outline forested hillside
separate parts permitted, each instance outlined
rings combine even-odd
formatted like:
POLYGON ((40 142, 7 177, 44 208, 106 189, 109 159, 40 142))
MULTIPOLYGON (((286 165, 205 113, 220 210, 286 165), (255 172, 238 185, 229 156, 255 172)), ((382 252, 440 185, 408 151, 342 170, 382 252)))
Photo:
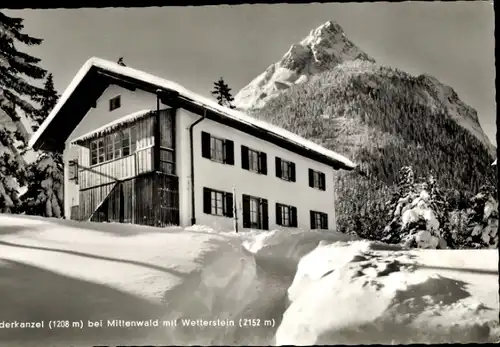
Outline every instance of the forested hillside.
POLYGON ((389 220, 385 206, 399 180, 399 172, 402 166, 412 166, 416 177, 425 177, 432 174, 443 189, 458 196, 465 196, 478 193, 482 186, 492 186, 496 184, 496 173, 491 164, 494 159, 489 148, 468 130, 457 122, 444 102, 437 97, 428 75, 415 77, 396 69, 380 66, 370 62, 357 60, 352 62, 346 62, 282 93, 269 101, 260 109, 251 111, 252 115, 287 129, 347 156, 359 165, 360 171, 353 173, 339 172, 337 186, 338 228, 345 229, 352 224, 353 213, 358 214, 357 218, 360 222, 365 214, 371 220, 368 235, 383 227, 389 220))

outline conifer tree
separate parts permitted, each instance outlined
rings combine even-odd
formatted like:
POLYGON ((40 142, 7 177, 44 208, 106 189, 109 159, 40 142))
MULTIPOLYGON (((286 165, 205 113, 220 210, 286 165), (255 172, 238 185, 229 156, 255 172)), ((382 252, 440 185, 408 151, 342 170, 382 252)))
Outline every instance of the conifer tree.
POLYGON ((31 83, 28 79, 42 79, 45 75, 46 71, 39 66, 40 59, 20 51, 18 45, 23 44, 29 46, 42 44, 42 39, 35 38, 23 33, 23 19, 10 17, 0 11, 0 212, 8 212, 19 204, 18 193, 19 186, 25 186, 26 180, 25 162, 21 153, 26 147, 30 136, 31 130, 27 124, 23 124, 22 117, 30 121, 37 112, 36 102, 40 100, 43 90, 31 83))
POLYGON ((216 82, 214 82, 214 89, 211 93, 215 96, 219 104, 230 108, 233 109, 236 107, 231 104, 234 100, 231 93, 231 89, 225 82, 222 77, 216 82))
POLYGON ((37 131, 40 126, 50 113, 57 103, 59 97, 55 89, 52 73, 49 73, 46 78, 43 91, 41 97, 39 101, 41 106, 41 108, 34 113, 32 118, 32 122, 31 126, 33 130, 33 132, 37 131))
MULTIPOLYGON (((26 192, 22 197, 22 203, 20 211, 27 214, 61 218, 64 214, 63 201, 63 193, 64 175, 62 154, 54 152, 41 152, 37 154, 37 159, 27 167, 28 188, 26 192)), ((41 108, 33 119, 33 128, 38 129, 42 123, 48 116, 57 103, 59 97, 54 87, 53 76, 49 74, 46 80, 42 99, 40 100, 41 108)))

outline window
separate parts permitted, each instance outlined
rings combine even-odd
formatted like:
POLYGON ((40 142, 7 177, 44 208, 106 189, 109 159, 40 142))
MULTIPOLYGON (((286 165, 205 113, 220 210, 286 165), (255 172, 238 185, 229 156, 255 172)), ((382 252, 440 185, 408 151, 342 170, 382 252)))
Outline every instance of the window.
POLYGON ((137 129, 135 125, 130 128, 130 147, 131 153, 134 153, 136 151, 137 135, 137 129))
POLYGON ((260 174, 267 175, 267 156, 265 152, 261 152, 254 150, 250 149, 245 146, 241 146, 241 152, 242 168, 246 170, 252 171, 260 174))
POLYGON ((309 185, 310 187, 325 191, 326 189, 326 185, 325 174, 321 172, 310 169, 309 170, 309 185))
POLYGON ((311 225, 311 229, 328 229, 328 215, 325 213, 313 211, 310 211, 311 225))
POLYGON ((69 180, 71 181, 75 181, 76 184, 78 184, 78 159, 73 159, 75 160, 71 160, 68 162, 69 170, 69 180))
POLYGON ((121 146, 122 152, 122 156, 126 156, 130 155, 130 129, 126 129, 122 131, 122 136, 121 140, 122 140, 121 146))
POLYGON ((109 100, 109 110, 112 111, 116 109, 121 107, 121 97, 119 96, 117 96, 109 100))
POLYGON ((175 166, 174 155, 174 151, 165 149, 162 148, 160 152, 160 171, 171 175, 175 175, 175 166))
POLYGON ((202 132, 202 157, 221 163, 230 165, 234 165, 234 142, 230 140, 216 137, 206 132, 202 132))
POLYGON ((276 203, 276 224, 279 225, 289 227, 297 227, 297 211, 296 207, 284 205, 285 204, 276 203))
POLYGON ((281 177, 286 180, 289 180, 290 176, 290 167, 288 162, 284 161, 282 161, 281 164, 281 172, 282 176, 281 177))
POLYGON ((260 166, 259 153, 256 151, 248 149, 249 161, 249 169, 250 171, 259 172, 260 168, 260 166))
POLYGON ((249 228, 267 230, 269 229, 268 214, 268 203, 266 199, 256 197, 252 197, 247 195, 243 195, 243 228, 249 228))
POLYGON ((136 126, 109 134, 102 138, 92 141, 90 146, 91 158, 91 165, 99 164, 103 162, 121 158, 122 157, 132 154, 136 148, 136 126))
POLYGON ((113 160, 115 156, 114 157, 115 152, 114 151, 114 136, 111 134, 106 136, 106 160, 113 160))
POLYGON ((215 161, 222 162, 224 161, 224 142, 222 139, 214 138, 216 137, 211 137, 211 143, 210 147, 211 151, 211 159, 215 161))
POLYGON ((104 139, 100 139, 93 141, 91 144, 91 165, 93 165, 104 162, 105 160, 105 156, 104 139))
POLYGON ((232 218, 234 214, 233 213, 233 194, 231 193, 219 191, 204 187, 203 190, 203 205, 204 213, 219 216, 223 216, 232 218))
POLYGON ((211 194, 211 214, 216 215, 220 215, 220 216, 224 215, 224 194, 221 192, 212 191, 211 194))
POLYGON ((114 156, 115 158, 119 158, 122 156, 121 145, 122 141, 121 143, 122 133, 120 132, 116 132, 118 133, 113 134, 113 138, 114 154, 115 152, 114 156))
POLYGON ((296 181, 295 170, 295 166, 294 162, 286 161, 278 157, 277 156, 275 161, 276 171, 276 177, 278 177, 282 179, 287 181, 294 182, 296 181))

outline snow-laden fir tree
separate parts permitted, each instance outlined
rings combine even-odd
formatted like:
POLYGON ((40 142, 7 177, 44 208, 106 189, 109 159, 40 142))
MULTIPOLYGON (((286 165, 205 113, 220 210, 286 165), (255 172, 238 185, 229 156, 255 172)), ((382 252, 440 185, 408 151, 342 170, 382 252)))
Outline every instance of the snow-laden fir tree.
POLYGON ((222 77, 216 82, 214 82, 214 90, 211 92, 213 96, 215 96, 219 104, 230 108, 233 109, 236 107, 231 103, 235 100, 234 99, 231 93, 231 89, 225 82, 222 77))
POLYGON ((43 122, 48 116, 52 110, 56 105, 58 101, 59 97, 55 89, 52 73, 49 73, 46 78, 43 91, 39 100, 40 105, 40 109, 34 112, 32 118, 31 116, 32 122, 31 127, 33 132, 37 131, 40 126, 43 122))
POLYGON ((38 66, 40 59, 20 51, 18 45, 23 44, 29 46, 41 44, 42 39, 35 38, 23 33, 23 19, 10 17, 0 11, 0 212, 8 212, 19 204, 18 193, 19 186, 25 186, 26 180, 25 162, 21 152, 26 148, 30 135, 31 130, 24 125, 20 117, 31 119, 37 111, 36 102, 40 99, 43 89, 36 86, 29 81, 44 78, 46 71, 38 66))
MULTIPOLYGON (((27 171, 28 187, 27 191, 22 197, 22 206, 20 210, 26 214, 62 218, 64 209, 63 206, 63 182, 64 182, 62 154, 53 152, 39 152, 35 161, 28 165, 27 171)), ((37 112, 33 118, 33 128, 38 129, 42 123, 48 116, 57 103, 58 99, 58 95, 54 87, 52 74, 48 74, 46 81, 43 96, 40 101, 41 105, 41 109, 37 112)))

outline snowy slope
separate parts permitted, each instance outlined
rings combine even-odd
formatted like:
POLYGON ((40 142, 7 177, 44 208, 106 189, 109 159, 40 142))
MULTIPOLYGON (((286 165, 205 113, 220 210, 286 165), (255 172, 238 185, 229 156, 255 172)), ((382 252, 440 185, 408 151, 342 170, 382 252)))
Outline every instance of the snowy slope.
POLYGON ((291 304, 285 313, 282 323, 276 334, 277 345, 348 344, 383 344, 477 342, 498 341, 500 337, 499 324, 498 277, 498 250, 405 250, 396 247, 362 241, 350 243, 321 244, 300 261, 295 279, 288 292, 291 304))
POLYGON ((261 107, 271 98, 293 85, 307 81, 311 75, 333 68, 342 62, 360 59, 375 62, 368 55, 352 43, 345 35, 342 28, 335 22, 329 21, 313 30, 299 44, 293 44, 280 61, 269 66, 262 74, 257 77, 235 95, 234 105, 241 109, 256 108, 261 107))
POLYGON ((395 326, 414 342, 443 338, 443 332, 454 328, 453 337, 482 341, 485 335, 484 321, 494 327, 488 333, 495 336, 498 323, 498 255, 493 251, 406 251, 396 247, 354 240, 350 236, 329 232, 278 230, 266 232, 227 233, 198 226, 187 228, 157 228, 117 224, 87 223, 0 214, 0 344, 15 347, 39 346, 140 345, 260 345, 279 344, 350 343, 383 341, 388 336, 397 341, 399 336, 387 335, 387 328, 395 326), (108 320, 176 322, 177 326, 130 328, 106 326, 108 320), (2 324, 14 321, 46 322, 43 329, 3 329, 2 324), (83 328, 48 329, 46 325, 52 320, 83 322, 83 328), (212 326, 183 326, 182 318, 211 322, 212 326), (254 319, 253 326, 239 326, 240 318, 254 319), (89 321, 103 321, 104 328, 89 327, 89 321), (234 326, 220 326, 220 322, 235 322, 234 326))
POLYGON ((288 284, 281 284, 278 278, 269 278, 257 264, 253 255, 241 247, 241 242, 236 234, 216 232, 203 227, 181 228, 157 228, 118 224, 86 223, 54 219, 8 215, 0 215, 0 328, 0 344, 13 347, 38 346, 69 346, 154 344, 207 345, 228 343, 242 345, 249 343, 261 345, 272 339, 275 327, 258 328, 181 326, 181 319, 201 319, 206 322, 216 320, 237 320, 243 314, 257 318, 279 319, 283 309, 272 310, 273 302, 283 302, 288 284), (113 320, 144 321, 149 320, 176 321, 177 326, 142 328, 131 329, 122 327, 88 328, 87 321, 113 320), (45 322, 44 329, 2 329, 2 322, 29 321, 45 322), (81 321, 85 323, 84 329, 47 329, 50 320, 81 321))
MULTIPOLYGON (((189 297, 183 299, 181 293, 177 293, 175 300, 177 306, 186 310, 192 302, 195 291, 206 282, 233 281, 238 284, 245 279, 239 260, 242 254, 232 249, 232 245, 215 234, 186 232, 179 228, 163 229, 122 225, 82 223, 67 221, 1 215, 0 223, 0 321, 24 320, 48 322, 53 319, 83 321, 92 320, 123 319, 130 320, 161 319, 171 312, 161 304, 169 290, 185 292, 185 284, 189 283, 189 297), (218 273, 212 269, 216 258, 222 259, 234 265, 223 268, 217 266, 218 273), (204 272, 199 272, 203 267, 213 276, 209 279, 204 272)), ((39 330, 11 329, 0 333, 0 345, 7 344, 11 346, 46 345, 53 343, 63 347, 83 340, 88 345, 99 343, 107 339, 112 342, 129 344, 131 332, 124 328, 104 329, 84 329, 80 332, 59 330, 39 330)), ((143 330, 141 336, 153 334, 157 344, 167 337, 162 329, 143 330)), ((206 295, 200 295, 197 305, 193 304, 201 315, 203 306, 207 310, 206 295)), ((231 293, 243 307, 252 296, 239 297, 238 291, 231 293)), ((225 282, 230 289, 232 284, 225 282)))

